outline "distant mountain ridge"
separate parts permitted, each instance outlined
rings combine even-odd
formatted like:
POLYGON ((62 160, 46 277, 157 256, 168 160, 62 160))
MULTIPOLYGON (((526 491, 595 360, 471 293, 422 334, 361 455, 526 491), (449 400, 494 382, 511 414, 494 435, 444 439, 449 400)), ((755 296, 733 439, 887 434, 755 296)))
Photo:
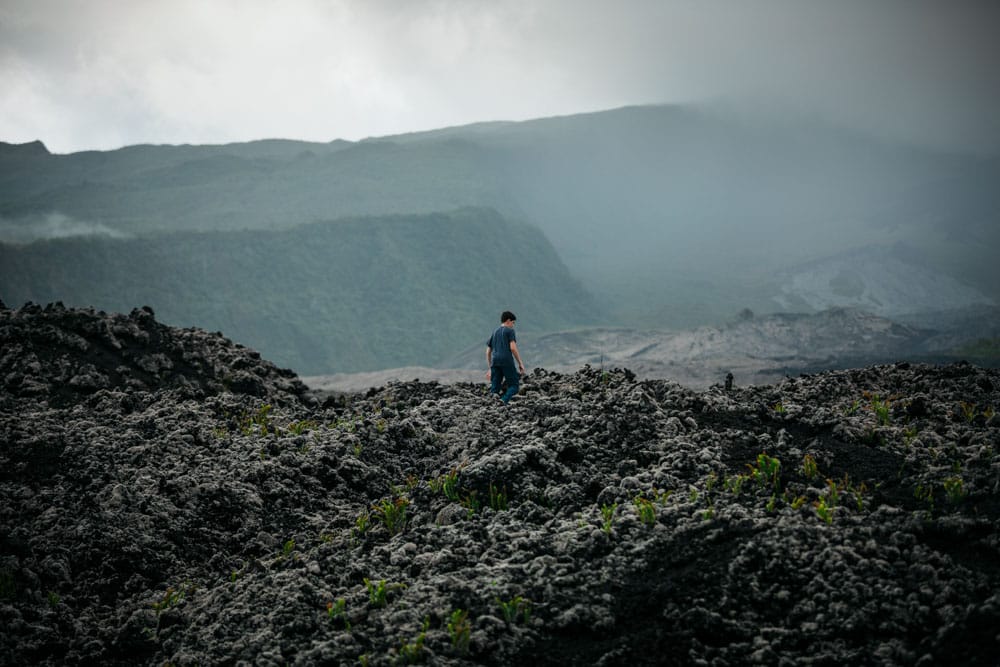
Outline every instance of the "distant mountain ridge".
MULTIPOLYGON (((276 140, 212 146, 133 146, 114 151, 52 155, 41 145, 0 149, 0 238, 42 262, 45 254, 29 246, 51 235, 153 239, 180 232, 246 233, 250 230, 280 230, 328 220, 435 215, 468 207, 491 210, 535 228, 547 262, 558 262, 588 295, 579 309, 602 313, 604 325, 634 329, 681 330, 720 324, 744 307, 761 314, 788 311, 814 312, 833 307, 858 307, 884 315, 920 315, 1000 302, 1000 224, 1000 157, 940 153, 878 139, 808 119, 750 119, 732 111, 697 106, 645 106, 520 122, 494 122, 353 142, 316 143, 276 140), (907 247, 905 272, 890 249, 907 247), (874 258, 844 265, 847 256, 874 258)), ((106 291, 121 310, 138 305, 124 297, 126 280, 106 291)), ((504 274, 525 272, 522 256, 510 254, 504 274)), ((381 359, 378 366, 422 364, 422 360, 381 359)), ((225 328, 246 341, 256 336, 230 324, 225 328)), ((143 289, 170 302, 152 280, 143 289)), ((8 283, 0 282, 0 296, 15 300, 8 283)), ((297 265, 299 249, 291 248, 285 261, 297 265)), ((35 266, 29 276, 62 269, 35 266)), ((480 275, 448 275, 467 284, 480 275)), ((449 262, 452 257, 440 252, 434 261, 449 262)), ((980 335, 974 320, 969 336, 980 335)), ((44 281, 31 289, 48 290, 44 281)))

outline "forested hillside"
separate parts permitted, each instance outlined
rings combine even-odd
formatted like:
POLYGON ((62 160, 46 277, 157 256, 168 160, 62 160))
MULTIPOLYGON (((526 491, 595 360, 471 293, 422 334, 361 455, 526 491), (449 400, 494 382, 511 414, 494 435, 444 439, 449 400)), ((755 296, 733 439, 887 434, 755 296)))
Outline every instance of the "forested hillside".
POLYGON ((0 245, 0 296, 9 304, 58 301, 110 310, 126 310, 148 303, 160 319, 175 325, 241 331, 243 341, 282 365, 304 372, 333 373, 418 364, 429 365, 487 336, 503 307, 515 308, 524 329, 545 330, 598 320, 592 300, 570 275, 538 228, 509 221, 489 209, 465 209, 455 213, 338 220, 272 231, 180 232, 124 240, 97 236, 44 241, 22 246, 0 245))

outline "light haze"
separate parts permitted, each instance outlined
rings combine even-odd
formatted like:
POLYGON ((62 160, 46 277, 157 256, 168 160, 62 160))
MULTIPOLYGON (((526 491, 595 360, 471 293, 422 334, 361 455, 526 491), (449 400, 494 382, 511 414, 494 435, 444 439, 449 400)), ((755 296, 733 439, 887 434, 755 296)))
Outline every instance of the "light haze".
POLYGON ((0 140, 17 143, 40 139, 54 152, 114 148, 135 143, 220 143, 277 137, 324 141, 380 136, 490 120, 520 120, 630 105, 711 101, 758 114, 805 114, 925 145, 981 153, 1000 149, 1000 61, 995 36, 1000 33, 1000 4, 984 2, 801 2, 789 0, 706 2, 665 1, 612 3, 574 0, 490 2, 318 1, 266 2, 7 0, 0 10, 0 140))

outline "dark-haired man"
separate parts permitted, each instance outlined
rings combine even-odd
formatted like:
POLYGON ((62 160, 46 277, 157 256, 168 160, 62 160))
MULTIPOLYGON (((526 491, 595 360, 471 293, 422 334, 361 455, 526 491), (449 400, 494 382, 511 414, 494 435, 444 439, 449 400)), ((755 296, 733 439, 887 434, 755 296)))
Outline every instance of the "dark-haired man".
POLYGON ((500 395, 503 381, 507 381, 507 391, 501 395, 501 402, 506 405, 517 392, 519 387, 519 377, 524 373, 525 369, 517 347, 514 329, 516 317, 511 311, 504 311, 501 315, 501 326, 497 328, 487 342, 486 357, 488 368, 487 379, 491 381, 491 394, 500 395))

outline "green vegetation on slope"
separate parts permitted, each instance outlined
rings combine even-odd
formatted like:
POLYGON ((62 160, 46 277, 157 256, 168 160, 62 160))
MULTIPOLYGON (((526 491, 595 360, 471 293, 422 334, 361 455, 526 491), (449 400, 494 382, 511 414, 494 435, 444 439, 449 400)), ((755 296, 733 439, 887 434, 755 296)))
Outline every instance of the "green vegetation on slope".
POLYGON ((347 372, 433 363, 487 336, 501 309, 512 307, 528 330, 550 330, 598 320, 590 296, 573 280, 544 236, 535 227, 508 221, 489 209, 465 209, 448 214, 350 219, 305 225, 283 230, 169 234, 126 240, 93 237, 46 241, 22 246, 0 245, 0 297, 13 307, 25 301, 64 303, 119 311, 148 303, 162 322, 226 331, 274 361, 304 374, 347 372))
POLYGON ((995 367, 1000 366, 1000 338, 982 338, 963 346, 954 351, 954 356, 967 360, 978 365, 989 367, 995 367))

